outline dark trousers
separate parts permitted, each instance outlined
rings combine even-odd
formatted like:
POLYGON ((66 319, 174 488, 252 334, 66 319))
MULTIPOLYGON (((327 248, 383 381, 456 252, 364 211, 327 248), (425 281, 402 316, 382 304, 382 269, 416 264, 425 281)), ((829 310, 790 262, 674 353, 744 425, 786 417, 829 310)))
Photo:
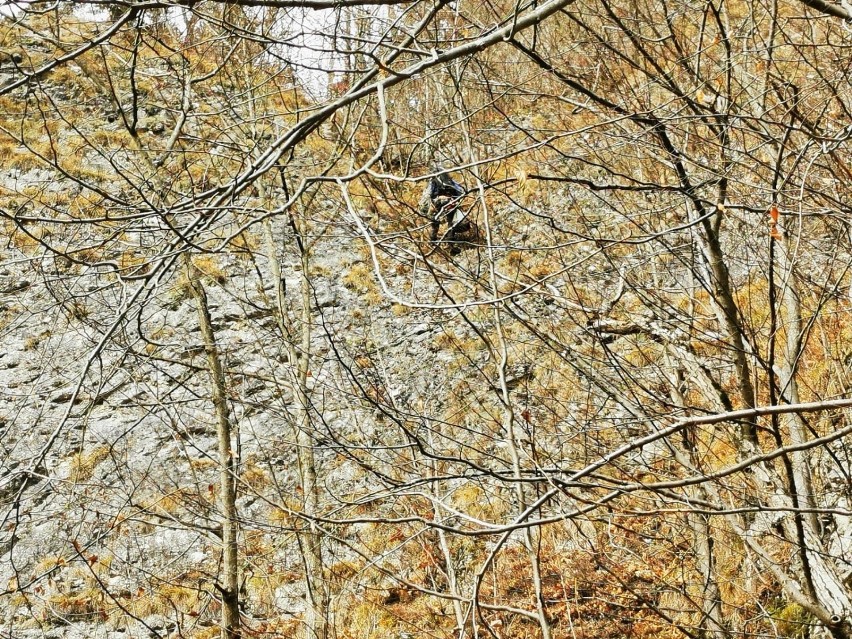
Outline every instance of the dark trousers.
POLYGON ((435 198, 434 205, 435 213, 431 223, 431 232, 430 237, 431 241, 437 241, 439 230, 442 216, 446 218, 449 231, 448 239, 453 239, 455 231, 452 227, 457 207, 456 203, 448 198, 435 198))

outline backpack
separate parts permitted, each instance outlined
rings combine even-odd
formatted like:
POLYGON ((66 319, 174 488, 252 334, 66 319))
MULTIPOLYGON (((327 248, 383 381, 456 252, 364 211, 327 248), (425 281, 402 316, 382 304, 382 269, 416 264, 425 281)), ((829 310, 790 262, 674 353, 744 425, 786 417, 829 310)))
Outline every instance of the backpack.
POLYGON ((449 174, 441 174, 430 179, 429 186, 428 185, 430 198, 434 200, 439 197, 457 198, 461 196, 465 193, 464 187, 450 177, 449 174))

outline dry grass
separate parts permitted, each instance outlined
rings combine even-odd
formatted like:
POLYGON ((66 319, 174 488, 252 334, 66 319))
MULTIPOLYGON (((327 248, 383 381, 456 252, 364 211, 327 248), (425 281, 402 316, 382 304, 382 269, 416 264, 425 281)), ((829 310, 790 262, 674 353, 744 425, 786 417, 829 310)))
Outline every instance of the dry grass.
POLYGON ((268 517, 270 524, 284 528, 292 528, 301 520, 292 513, 299 513, 302 509, 302 503, 294 496, 287 495, 284 500, 285 502, 285 508, 274 508, 270 513, 268 517))
POLYGON ((3 227, 8 238, 13 246, 26 255, 32 255, 43 248, 40 241, 50 234, 41 227, 34 225, 28 225, 25 232, 22 228, 7 220, 3 220, 3 227))
POLYGON ((373 274, 372 270, 366 263, 358 262, 351 267, 342 280, 345 287, 358 293, 363 294, 372 293, 377 291, 377 287, 373 278, 373 274))
POLYGON ((247 257, 250 254, 255 253, 260 250, 261 244, 260 238, 254 234, 248 231, 244 231, 234 238, 230 243, 230 245, 234 251, 234 252, 243 257, 247 257))
POLYGON ((71 592, 51 595, 44 610, 45 620, 63 624, 82 621, 106 620, 108 616, 104 601, 105 595, 102 589, 92 587, 71 592))
POLYGON ((247 463, 244 470, 240 475, 240 479, 241 483, 255 491, 259 491, 271 485, 271 480, 268 473, 263 469, 252 463, 247 463))
POLYGON ((90 141, 100 148, 107 149, 118 149, 127 147, 130 142, 126 133, 122 131, 111 131, 100 129, 93 134, 90 141))
POLYGON ((201 255, 192 257, 192 263, 201 273, 206 280, 220 284, 224 284, 228 278, 227 270, 222 265, 222 258, 214 255, 201 255))
POLYGON ((106 445, 101 445, 88 452, 80 452, 73 455, 70 464, 70 480, 75 483, 87 481, 93 477, 96 467, 101 463, 109 456, 111 448, 106 445))
POLYGON ((289 570, 275 569, 272 565, 268 565, 266 574, 257 574, 250 577, 247 582, 249 596, 264 613, 273 617, 277 611, 276 604, 276 590, 282 586, 300 582, 303 578, 303 573, 289 570))
POLYGON ((14 142, 7 140, 2 140, 0 143, 0 162, 7 166, 13 166, 13 161, 12 161, 16 154, 16 146, 14 142))
POLYGON ((43 557, 38 561, 35 567, 35 572, 39 574, 49 572, 58 568, 62 568, 67 565, 67 561, 65 557, 57 555, 52 555, 43 557))
POLYGON ((23 347, 23 351, 31 351, 35 350, 40 346, 42 342, 50 337, 51 333, 48 329, 38 334, 29 336, 24 340, 23 347))
MULTIPOLYGON (((204 502, 209 501, 204 496, 193 490, 187 489, 177 489, 165 494, 155 495, 150 497, 144 501, 142 505, 143 509, 157 513, 162 513, 174 515, 183 511, 189 504, 197 508, 200 502, 204 502)), ((209 498, 213 500, 214 496, 211 491, 209 498)))
POLYGON ((216 469, 220 466, 216 461, 208 457, 203 458, 195 459, 190 460, 190 464, 193 469, 197 471, 211 471, 216 469))

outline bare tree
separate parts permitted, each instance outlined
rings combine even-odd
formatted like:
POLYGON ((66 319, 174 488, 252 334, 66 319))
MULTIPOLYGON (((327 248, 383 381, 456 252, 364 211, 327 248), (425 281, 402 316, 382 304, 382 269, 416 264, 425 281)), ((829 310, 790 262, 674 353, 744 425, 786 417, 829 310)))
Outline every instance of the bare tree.
POLYGON ((211 375, 212 398, 216 413, 218 448, 220 471, 219 501, 222 514, 222 571, 224 575, 224 584, 215 584, 222 596, 222 639, 232 639, 241 636, 240 621, 238 546, 237 539, 239 529, 236 499, 235 471, 239 463, 234 452, 233 434, 234 430, 228 405, 225 374, 217 346, 207 296, 198 272, 189 259, 186 259, 187 281, 197 305, 200 329, 211 375))
POLYGON ((3 159, 2 335, 3 528, 2 618, 13 635, 49 625, 141 625, 148 633, 230 637, 259 633, 370 637, 398 633, 456 636, 850 636, 848 319, 849 315, 849 71, 846 3, 549 0, 529 3, 286 1, 106 3, 76 2, 8 4, 0 23, 0 154, 3 159), (418 214, 417 199, 435 172, 450 173, 465 186, 452 233, 430 238, 431 220, 418 214))

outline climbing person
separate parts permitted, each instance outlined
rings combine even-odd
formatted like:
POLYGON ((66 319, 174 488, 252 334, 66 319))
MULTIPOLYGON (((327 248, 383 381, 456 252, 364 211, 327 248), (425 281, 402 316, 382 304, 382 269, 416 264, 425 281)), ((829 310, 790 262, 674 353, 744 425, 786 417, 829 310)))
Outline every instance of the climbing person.
MULTIPOLYGON (((425 188, 420 203, 421 213, 431 218, 431 231, 430 238, 433 242, 437 240, 441 219, 446 218, 450 236, 451 240, 455 233, 453 226, 454 216, 461 198, 466 192, 465 188, 451 177, 449 173, 439 173, 430 179, 425 188)), ((437 167, 436 172, 442 170, 437 167)))

